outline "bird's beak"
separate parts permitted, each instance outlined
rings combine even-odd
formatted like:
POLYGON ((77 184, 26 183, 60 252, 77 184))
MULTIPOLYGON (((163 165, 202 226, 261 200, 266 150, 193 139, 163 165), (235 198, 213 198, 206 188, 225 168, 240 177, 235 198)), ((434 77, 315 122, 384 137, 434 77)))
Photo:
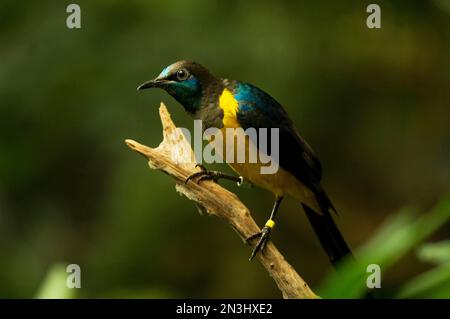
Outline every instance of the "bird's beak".
POLYGON ((137 87, 138 92, 139 91, 145 89, 157 87, 159 87, 164 81, 160 79, 156 78, 157 79, 150 80, 145 82, 137 87))

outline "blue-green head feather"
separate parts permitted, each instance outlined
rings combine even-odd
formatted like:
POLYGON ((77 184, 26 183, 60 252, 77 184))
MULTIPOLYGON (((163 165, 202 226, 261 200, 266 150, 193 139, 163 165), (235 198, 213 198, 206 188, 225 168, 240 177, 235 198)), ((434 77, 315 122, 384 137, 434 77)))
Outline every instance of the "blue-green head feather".
POLYGON ((177 100, 189 113, 194 114, 201 108, 204 94, 209 85, 218 81, 214 76, 210 74, 208 70, 199 64, 194 62, 186 61, 179 61, 168 66, 154 79, 146 82, 138 87, 139 90, 156 87, 163 89, 177 100))

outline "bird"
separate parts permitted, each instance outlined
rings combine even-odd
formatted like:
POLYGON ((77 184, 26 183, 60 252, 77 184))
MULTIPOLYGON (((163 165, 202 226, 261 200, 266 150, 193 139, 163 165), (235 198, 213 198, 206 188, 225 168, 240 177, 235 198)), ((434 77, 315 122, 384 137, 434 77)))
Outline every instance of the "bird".
MULTIPOLYGON (((322 165, 312 148, 301 136, 287 112, 277 100, 261 89, 249 83, 216 77, 206 68, 197 62, 181 60, 166 66, 157 77, 138 86, 137 91, 153 88, 163 89, 177 101, 193 119, 202 120, 203 129, 214 128, 220 130, 241 128, 245 130, 251 128, 278 129, 278 170, 272 174, 261 174, 261 161, 238 163, 234 161, 227 162, 238 176, 207 170, 202 164, 200 171, 188 177, 185 182, 197 179, 197 181, 227 179, 239 182, 246 181, 253 185, 267 190, 274 195, 274 203, 268 219, 261 231, 247 238, 248 243, 258 240, 251 253, 250 261, 260 252, 263 253, 275 226, 275 218, 284 197, 289 196, 299 203, 309 221, 332 265, 336 266, 347 256, 353 257, 350 249, 334 220, 332 214, 337 212, 321 184, 322 172, 322 165)), ((248 138, 242 143, 247 152, 251 149, 262 151, 254 141, 248 138)), ((223 157, 226 150, 226 146, 217 147, 223 157)), ((231 143, 231 138, 224 139, 224 144, 231 143)), ((264 153, 270 154, 267 148, 264 153)), ((210 143, 215 144, 213 139, 210 143)))

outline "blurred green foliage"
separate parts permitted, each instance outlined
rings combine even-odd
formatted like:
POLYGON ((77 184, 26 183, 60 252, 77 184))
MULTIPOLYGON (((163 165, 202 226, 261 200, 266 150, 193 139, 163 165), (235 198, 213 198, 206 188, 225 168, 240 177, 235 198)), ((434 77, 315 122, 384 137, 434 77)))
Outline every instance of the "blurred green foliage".
MULTIPOLYGON (((440 263, 435 267, 428 271, 412 279, 404 285, 398 293, 397 297, 402 298, 450 298, 450 263, 447 259, 447 261, 440 263)), ((446 242, 447 247, 445 252, 440 249, 440 254, 448 256, 448 252, 450 248, 446 242)), ((437 243, 429 246, 441 246, 441 243, 437 243)))
MULTIPOLYGON (((382 274, 386 273, 393 264, 406 255, 406 253, 423 241, 450 220, 450 193, 443 201, 429 212, 422 215, 418 218, 414 218, 410 211, 404 211, 394 216, 392 220, 386 222, 372 239, 358 250, 356 255, 357 261, 349 260, 343 263, 337 271, 330 274, 319 293, 323 298, 363 298, 367 290, 366 281, 368 275, 367 266, 372 264, 379 265, 382 274)), ((450 298, 450 285, 446 285, 450 277, 450 269, 445 259, 444 265, 421 275, 407 284, 400 293, 398 297, 408 297, 415 296, 420 297, 435 296, 443 298, 450 298), (433 290, 438 285, 446 286, 445 290, 429 295, 423 293, 425 289, 433 290)), ((420 257, 427 253, 429 258, 438 259, 439 261, 448 256, 450 246, 446 242, 438 244, 425 246, 420 251, 420 257)), ((393 297, 387 294, 383 297, 393 297)))
POLYGON ((63 299, 74 298, 76 295, 77 289, 67 287, 66 282, 68 273, 66 271, 66 266, 61 263, 57 263, 51 267, 48 273, 44 279, 35 297, 39 299, 63 299))
MULTIPOLYGON (((143 1, 77 1, 82 11, 82 29, 72 30, 65 28, 67 2, 2 0, 0 4, 0 277, 0 297, 34 297, 51 266, 62 260, 81 265, 82 285, 77 297, 280 297, 275 285, 259 264, 247 262, 250 251, 221 221, 198 216, 195 206, 175 193, 172 180, 147 168, 144 161, 126 148, 122 140, 132 138, 153 146, 162 140, 157 108, 160 101, 165 101, 177 125, 192 128, 192 122, 175 101, 161 91, 136 93, 135 86, 157 75, 163 67, 179 59, 193 59, 209 67, 216 75, 252 82, 269 92, 283 104, 300 130, 316 151, 324 167, 324 185, 339 212, 337 222, 353 248, 363 245, 391 213, 408 205, 427 212, 450 188, 450 38, 449 1, 377 1, 382 10, 382 29, 372 30, 365 26, 367 2, 300 1, 143 1)), ((331 268, 297 203, 283 203, 273 240, 301 275, 316 288, 331 268)), ((383 273, 382 292, 391 297, 409 279, 427 271, 432 272, 417 278, 418 284, 403 291, 400 296, 422 296, 433 281, 446 276, 445 262, 436 267, 409 253, 383 273)), ((435 214, 412 217, 404 214, 393 221, 399 240, 414 231, 433 242, 448 240, 449 224, 431 235, 435 214), (421 229, 420 220, 431 228, 421 229)), ((226 183, 248 205, 259 223, 264 223, 273 201, 263 189, 237 189, 226 183)), ((406 253, 422 239, 415 239, 407 245, 388 240, 380 254, 406 253)))

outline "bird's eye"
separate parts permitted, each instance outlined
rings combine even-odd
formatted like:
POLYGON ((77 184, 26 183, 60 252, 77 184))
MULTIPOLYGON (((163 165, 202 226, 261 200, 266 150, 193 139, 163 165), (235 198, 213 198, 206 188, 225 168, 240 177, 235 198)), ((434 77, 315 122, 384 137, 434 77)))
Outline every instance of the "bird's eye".
POLYGON ((189 76, 189 75, 188 71, 184 69, 181 69, 176 72, 176 76, 179 81, 183 81, 186 80, 189 76))

